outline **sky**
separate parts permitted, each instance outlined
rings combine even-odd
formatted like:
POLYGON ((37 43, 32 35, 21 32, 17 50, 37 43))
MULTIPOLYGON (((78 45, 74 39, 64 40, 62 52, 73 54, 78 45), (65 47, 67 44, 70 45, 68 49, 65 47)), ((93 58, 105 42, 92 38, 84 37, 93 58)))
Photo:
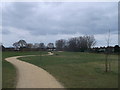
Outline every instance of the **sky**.
POLYGON ((26 41, 28 43, 38 43, 42 42, 46 44, 51 42, 53 43, 57 40, 62 39, 66 39, 66 40, 72 37, 77 37, 87 35, 94 35, 94 36, 96 40, 97 41, 96 46, 105 46, 107 45, 106 38, 107 40, 109 29, 110 31, 110 45, 113 46, 117 44, 118 44, 118 3, 116 2, 4 2, 0 8, 2 8, 2 12, 1 10, 0 13, 2 13, 2 24, 0 21, 0 29, 2 29, 2 31, 0 31, 0 36, 2 36, 2 44, 7 47, 12 45, 13 43, 18 41, 22 39, 26 41))

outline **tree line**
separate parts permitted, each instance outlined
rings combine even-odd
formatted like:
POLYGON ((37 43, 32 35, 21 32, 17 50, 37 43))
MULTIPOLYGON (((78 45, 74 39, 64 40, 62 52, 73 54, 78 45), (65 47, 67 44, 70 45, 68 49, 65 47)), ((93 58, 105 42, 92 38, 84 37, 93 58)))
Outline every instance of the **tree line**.
MULTIPOLYGON (((39 43, 31 44, 33 43, 28 43, 24 40, 20 40, 14 43, 13 42, 14 50, 19 50, 17 51, 24 49, 22 48, 26 49, 25 48, 29 49, 33 48, 31 49, 40 49, 38 50, 42 49, 46 50, 47 49, 62 51, 76 51, 74 52, 79 51, 85 52, 83 51, 89 51, 93 45, 94 46, 96 43, 96 41, 93 35, 89 36, 90 35, 84 35, 86 36, 82 36, 70 38, 66 40, 67 39, 63 39, 57 40, 56 39, 55 44, 53 43, 48 43, 45 47, 45 44, 43 43, 39 43)), ((8 50, 10 50, 8 49, 13 50, 13 48, 7 48, 8 50)), ((4 50, 4 47, 3 48, 4 50)))
POLYGON ((28 43, 24 40, 20 40, 17 42, 13 43, 14 48, 17 50, 19 50, 21 48, 44 48, 51 49, 55 49, 59 51, 76 51, 74 52, 80 51, 84 52, 85 51, 89 51, 93 45, 94 46, 96 43, 96 41, 93 35, 90 36, 86 35, 87 36, 82 36, 70 38, 68 40, 64 39, 56 40, 55 45, 54 47, 54 43, 48 43, 46 47, 44 44, 45 43, 35 43, 34 45, 30 43, 28 43))
POLYGON ((55 42, 56 48, 56 50, 60 50, 63 51, 61 50, 69 51, 73 51, 77 52, 78 51, 84 52, 85 51, 89 51, 93 45, 94 46, 96 43, 96 41, 93 35, 89 36, 90 35, 88 35, 84 36, 74 37, 67 40, 63 39, 58 40, 55 42))
POLYGON ((120 48, 119 45, 115 45, 114 47, 111 46, 107 47, 109 46, 105 47, 94 47, 94 46, 96 43, 96 41, 93 35, 89 36, 90 35, 84 35, 86 36, 82 36, 70 38, 66 40, 67 39, 60 39, 55 41, 55 45, 54 43, 48 43, 46 46, 43 42, 39 43, 31 44, 33 43, 28 43, 24 40, 20 40, 17 42, 13 43, 14 49, 13 47, 9 48, 4 47, 1 43, 0 48, 0 50, 5 51, 15 51, 13 50, 22 51, 29 51, 36 50, 34 51, 45 50, 50 50, 65 51, 70 51, 79 52, 83 52, 88 51, 98 53, 105 53, 109 48, 109 52, 112 53, 116 53, 120 52, 120 48))

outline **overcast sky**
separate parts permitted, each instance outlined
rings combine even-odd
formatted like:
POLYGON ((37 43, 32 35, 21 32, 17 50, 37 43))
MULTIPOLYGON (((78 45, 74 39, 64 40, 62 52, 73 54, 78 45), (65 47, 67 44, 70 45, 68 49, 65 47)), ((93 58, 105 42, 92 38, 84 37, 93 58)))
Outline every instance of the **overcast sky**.
POLYGON ((46 44, 50 42, 54 42, 59 39, 68 39, 71 37, 81 36, 86 35, 94 35, 95 38, 97 42, 96 46, 105 46, 106 44, 106 40, 105 40, 108 34, 107 34, 110 28, 110 41, 111 39, 110 45, 114 46, 114 45, 118 44, 118 3, 116 2, 83 2, 55 2, 39 2, 33 3, 35 2, 8 2, 6 3, 2 3, 2 26, 0 23, 0 28, 2 28, 2 32, 0 35, 0 37, 2 33, 2 42, 4 46, 12 46, 13 43, 22 39, 26 40, 26 42, 31 43, 36 43, 43 42, 46 44))

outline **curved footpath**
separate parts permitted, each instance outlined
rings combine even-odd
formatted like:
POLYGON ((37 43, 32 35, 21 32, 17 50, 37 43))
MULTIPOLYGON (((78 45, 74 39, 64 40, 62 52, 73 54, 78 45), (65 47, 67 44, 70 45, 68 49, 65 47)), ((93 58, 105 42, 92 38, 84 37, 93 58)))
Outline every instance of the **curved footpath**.
MULTIPOLYGON (((17 84, 16 88, 64 88, 53 76, 46 71, 39 67, 29 63, 16 59, 20 57, 21 57, 36 56, 34 55, 28 55, 24 56, 19 56, 11 57, 4 59, 11 63, 16 67, 17 71, 17 75, 18 79, 17 80, 17 84)), ((50 55, 52 55, 52 53, 47 54, 50 55)))

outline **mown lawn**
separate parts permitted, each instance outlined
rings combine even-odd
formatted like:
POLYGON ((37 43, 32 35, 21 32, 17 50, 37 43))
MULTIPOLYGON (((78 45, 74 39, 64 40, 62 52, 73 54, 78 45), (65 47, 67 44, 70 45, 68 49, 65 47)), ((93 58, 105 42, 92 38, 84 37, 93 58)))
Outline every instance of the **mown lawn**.
POLYGON ((5 58, 14 56, 27 55, 34 55, 43 54, 47 52, 41 52, 37 51, 33 52, 32 51, 30 52, 2 52, 2 88, 15 88, 16 84, 17 77, 16 79, 17 76, 16 71, 16 70, 14 66, 8 62, 4 60, 5 58))
POLYGON ((105 69, 104 65, 105 61, 105 55, 103 54, 84 53, 77 52, 55 52, 54 51, 55 55, 51 56, 36 56, 20 58, 22 60, 36 65, 43 68, 44 69, 50 73, 60 82, 67 88, 117 88, 118 86, 118 56, 116 55, 111 55, 109 56, 109 60, 111 63, 111 72, 107 72, 107 74, 104 69, 105 69), (56 53, 58 54, 57 56, 56 53))

